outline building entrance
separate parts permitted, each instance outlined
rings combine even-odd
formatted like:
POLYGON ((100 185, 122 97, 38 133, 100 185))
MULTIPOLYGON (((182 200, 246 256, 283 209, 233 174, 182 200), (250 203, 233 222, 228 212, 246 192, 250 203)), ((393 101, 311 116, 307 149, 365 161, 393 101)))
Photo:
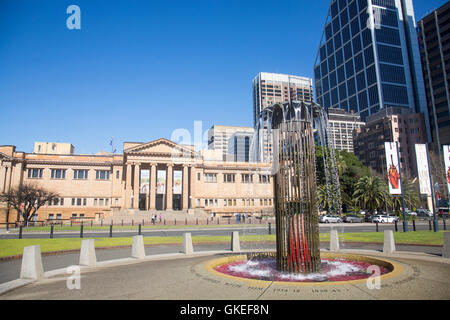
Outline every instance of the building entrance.
POLYGON ((156 199, 155 206, 156 210, 165 210, 164 201, 164 195, 162 194, 156 194, 156 199))
POLYGON ((146 210, 146 194, 140 194, 139 197, 139 210, 146 210))
POLYGON ((181 210, 182 208, 181 195, 179 194, 174 194, 173 197, 173 202, 172 206, 173 210, 181 210))

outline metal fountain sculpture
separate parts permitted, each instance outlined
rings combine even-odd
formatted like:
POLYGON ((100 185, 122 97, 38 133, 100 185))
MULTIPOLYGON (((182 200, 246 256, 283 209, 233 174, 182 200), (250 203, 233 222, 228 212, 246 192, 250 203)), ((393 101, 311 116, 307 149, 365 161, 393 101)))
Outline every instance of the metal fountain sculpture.
MULTIPOLYGON (((276 251, 277 269, 282 272, 307 274, 320 272, 321 267, 318 214, 318 201, 316 179, 315 146, 314 129, 318 130, 318 136, 323 147, 329 143, 328 120, 325 110, 317 103, 293 102, 273 105, 263 110, 260 115, 251 148, 252 161, 272 163, 272 174, 274 178, 275 211, 276 223, 276 251)), ((324 148, 323 157, 328 194, 328 199, 332 213, 340 213, 341 204, 339 183, 333 146, 329 148, 324 148)))

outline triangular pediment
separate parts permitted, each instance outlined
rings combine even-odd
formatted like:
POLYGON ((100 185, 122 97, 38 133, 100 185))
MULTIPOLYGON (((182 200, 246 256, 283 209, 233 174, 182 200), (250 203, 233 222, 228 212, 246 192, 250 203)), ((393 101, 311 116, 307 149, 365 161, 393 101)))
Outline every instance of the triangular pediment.
POLYGON ((171 155, 178 154, 185 157, 195 157, 195 152, 190 147, 181 145, 167 139, 162 138, 146 143, 138 144, 124 150, 124 153, 129 154, 143 154, 166 155, 171 155))

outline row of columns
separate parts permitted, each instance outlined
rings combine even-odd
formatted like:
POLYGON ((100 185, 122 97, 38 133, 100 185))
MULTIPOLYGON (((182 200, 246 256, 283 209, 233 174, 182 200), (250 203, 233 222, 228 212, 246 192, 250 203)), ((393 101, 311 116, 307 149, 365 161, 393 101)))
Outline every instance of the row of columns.
POLYGON ((0 166, 0 193, 6 192, 5 193, 9 192, 11 185, 12 172, 12 168, 11 164, 3 163, 1 163, 0 166))
MULTIPOLYGON (((139 208, 140 187, 140 181, 141 163, 126 163, 126 178, 125 201, 125 207, 137 209, 139 208), (132 177, 133 166, 134 168, 134 176, 132 180, 132 177)), ((148 195, 146 195, 146 210, 152 210, 156 209, 156 187, 157 165, 158 164, 154 163, 150 165, 150 190, 148 195)), ((172 210, 173 196, 173 166, 175 165, 170 163, 166 164, 167 168, 166 179, 166 210, 172 210)), ((188 165, 183 165, 182 186, 182 207, 184 210, 188 208, 189 198, 188 192, 189 184, 189 178, 188 165)))

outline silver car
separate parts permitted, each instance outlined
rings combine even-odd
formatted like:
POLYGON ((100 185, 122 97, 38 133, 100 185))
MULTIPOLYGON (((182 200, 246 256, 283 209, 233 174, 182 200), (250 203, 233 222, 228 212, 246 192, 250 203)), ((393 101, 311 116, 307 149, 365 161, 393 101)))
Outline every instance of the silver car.
POLYGON ((323 215, 319 217, 319 222, 324 223, 341 223, 342 221, 342 219, 340 217, 331 215, 323 215))

